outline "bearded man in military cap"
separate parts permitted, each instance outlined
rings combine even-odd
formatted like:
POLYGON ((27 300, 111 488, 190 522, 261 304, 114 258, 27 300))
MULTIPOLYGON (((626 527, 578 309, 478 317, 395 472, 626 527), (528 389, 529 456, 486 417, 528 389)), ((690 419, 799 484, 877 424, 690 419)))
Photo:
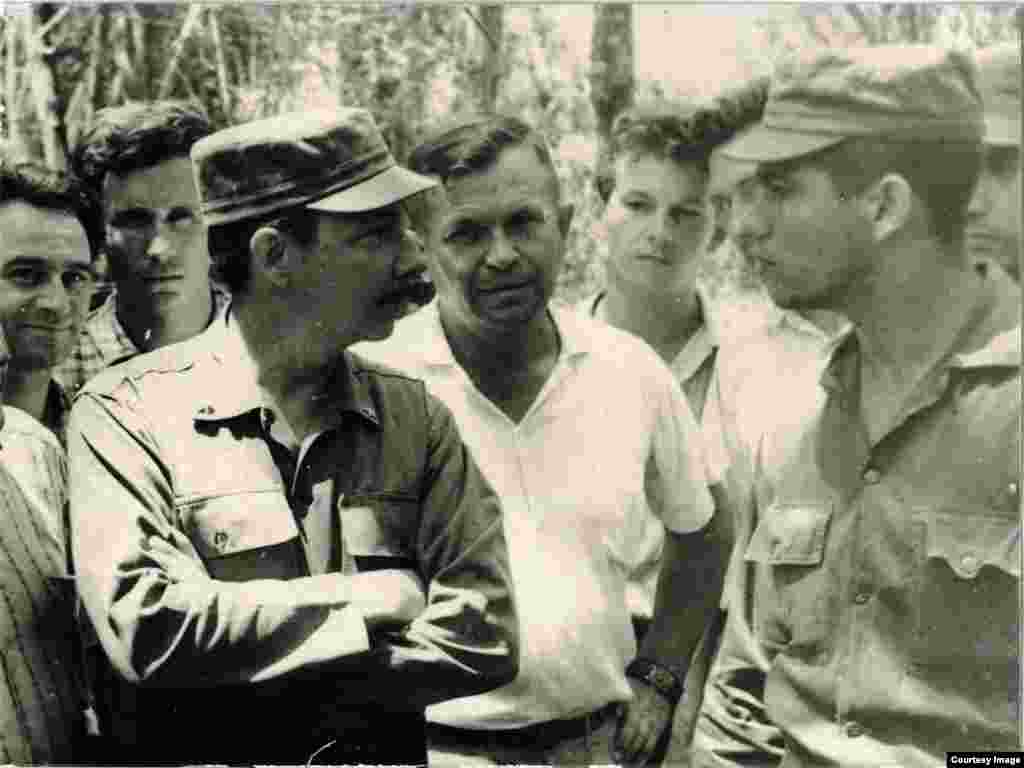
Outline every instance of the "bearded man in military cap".
POLYGON ((387 336, 408 302, 430 298, 401 203, 434 185, 432 181, 397 167, 369 113, 355 108, 320 113, 286 115, 228 129, 196 143, 191 154, 211 252, 234 296, 227 310, 199 337, 137 357, 98 376, 82 391, 73 410, 70 433, 72 539, 82 598, 112 665, 140 694, 134 721, 118 734, 125 762, 196 763, 425 763, 424 709, 432 703, 491 690, 516 677, 519 650, 498 500, 467 453, 448 411, 415 380, 367 365, 345 350, 356 341, 387 336))
POLYGON ((967 267, 963 242, 969 201, 982 164, 984 123, 973 65, 963 54, 922 46, 801 52, 779 64, 762 121, 720 149, 724 156, 755 165, 754 174, 739 183, 733 196, 729 235, 759 274, 777 304, 787 309, 839 311, 851 321, 824 358, 785 353, 778 340, 763 339, 739 351, 733 359, 754 372, 733 401, 743 424, 725 430, 734 461, 752 480, 729 578, 743 568, 752 597, 740 607, 770 663, 763 687, 766 713, 783 732, 785 766, 935 766, 952 750, 1019 749, 1019 625, 1020 533, 1019 510, 1020 328, 1005 330, 996 291, 987 276, 967 267))

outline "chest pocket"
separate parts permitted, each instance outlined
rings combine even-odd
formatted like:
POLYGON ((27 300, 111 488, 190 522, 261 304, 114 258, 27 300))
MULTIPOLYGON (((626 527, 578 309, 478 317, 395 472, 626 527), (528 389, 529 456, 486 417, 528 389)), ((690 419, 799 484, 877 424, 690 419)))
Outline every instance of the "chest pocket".
POLYGON ((294 517, 280 487, 266 490, 242 492, 188 500, 178 505, 177 512, 180 527, 190 539, 202 558, 211 577, 222 581, 245 581, 259 579, 289 579, 307 575, 294 517))
POLYGON ((1001 666, 1016 660, 1018 651, 1020 609, 1019 598, 1021 530, 1018 520, 994 510, 934 510, 924 511, 924 559, 918 584, 917 617, 913 661, 927 664, 1001 666))
POLYGON ((822 568, 827 534, 833 511, 831 502, 817 502, 788 504, 772 503, 763 510, 744 557, 746 561, 755 564, 758 572, 754 580, 755 625, 759 635, 768 647, 778 649, 785 646, 790 652, 811 653, 819 651, 828 638, 828 593, 822 568))
POLYGON ((341 534, 346 550, 354 559, 356 568, 361 571, 395 568, 418 571, 416 541, 419 528, 419 501, 412 497, 399 494, 362 494, 339 498, 337 505, 341 534))

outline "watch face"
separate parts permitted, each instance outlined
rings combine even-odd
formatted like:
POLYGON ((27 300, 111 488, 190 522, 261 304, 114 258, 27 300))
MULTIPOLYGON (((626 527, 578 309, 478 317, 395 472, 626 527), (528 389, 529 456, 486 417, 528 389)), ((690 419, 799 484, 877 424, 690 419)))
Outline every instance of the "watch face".
POLYGON ((674 677, 667 671, 663 669, 652 667, 649 673, 650 678, 652 683, 658 687, 668 689, 674 687, 675 683, 674 677))

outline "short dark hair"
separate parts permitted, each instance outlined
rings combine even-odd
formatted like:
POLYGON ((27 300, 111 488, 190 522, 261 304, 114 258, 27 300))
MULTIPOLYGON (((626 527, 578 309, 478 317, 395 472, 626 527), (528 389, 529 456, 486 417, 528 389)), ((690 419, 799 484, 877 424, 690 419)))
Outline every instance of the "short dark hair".
POLYGON ((983 164, 983 145, 964 141, 922 140, 891 140, 874 137, 854 137, 793 162, 802 165, 808 164, 827 172, 839 194, 853 196, 861 194, 872 184, 890 172, 904 177, 923 205, 933 234, 942 244, 953 245, 962 241, 966 225, 967 209, 983 164))
POLYGON ((761 118, 768 93, 768 78, 757 78, 736 89, 724 92, 707 105, 696 108, 665 101, 646 103, 631 108, 620 114, 614 122, 609 143, 598 162, 595 181, 600 198, 607 204, 615 187, 615 166, 621 156, 652 156, 672 161, 682 166, 693 165, 708 174, 712 151, 761 118))
POLYGON ((97 196, 101 197, 104 179, 108 173, 123 174, 152 167, 173 157, 188 156, 193 143, 213 132, 213 128, 205 113, 201 109, 186 102, 169 101, 137 102, 99 110, 71 153, 71 164, 75 171, 97 196))
POLYGON ((497 114, 486 113, 459 117, 428 133, 428 138, 415 147, 410 155, 408 165, 414 172, 439 177, 444 186, 451 179, 485 171, 494 165, 503 151, 513 147, 532 146, 538 158, 551 175, 553 192, 556 202, 560 199, 558 174, 547 144, 539 132, 518 118, 497 114))
POLYGON ((209 227, 207 234, 208 249, 212 264, 213 277, 227 287, 232 294, 242 294, 248 285, 251 275, 250 241, 257 230, 265 226, 272 226, 293 236, 305 247, 316 242, 318 235, 318 215, 315 211, 300 206, 282 210, 276 210, 267 215, 209 227))
POLYGON ((98 201, 81 180, 72 175, 27 162, 14 164, 0 161, 0 205, 21 201, 40 208, 71 214, 80 222, 88 240, 91 256, 94 260, 103 246, 104 234, 102 214, 98 201))

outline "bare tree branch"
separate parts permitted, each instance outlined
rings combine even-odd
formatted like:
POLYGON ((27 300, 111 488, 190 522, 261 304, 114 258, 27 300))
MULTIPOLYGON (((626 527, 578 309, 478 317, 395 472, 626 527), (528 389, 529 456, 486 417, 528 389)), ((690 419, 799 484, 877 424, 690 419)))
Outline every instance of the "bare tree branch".
POLYGON ((178 62, 193 28, 199 19, 203 8, 201 4, 194 3, 189 5, 189 9, 179 35, 172 46, 168 65, 161 79, 157 92, 157 99, 166 99, 171 95, 174 74, 178 71, 178 62))
POLYGON ((36 42, 42 44, 49 32, 71 11, 71 5, 66 5, 61 8, 35 32, 36 42))
POLYGON ((211 6, 208 11, 208 16, 211 34, 214 47, 219 91, 222 109, 225 114, 230 114, 231 105, 227 65, 217 17, 218 9, 211 6))

